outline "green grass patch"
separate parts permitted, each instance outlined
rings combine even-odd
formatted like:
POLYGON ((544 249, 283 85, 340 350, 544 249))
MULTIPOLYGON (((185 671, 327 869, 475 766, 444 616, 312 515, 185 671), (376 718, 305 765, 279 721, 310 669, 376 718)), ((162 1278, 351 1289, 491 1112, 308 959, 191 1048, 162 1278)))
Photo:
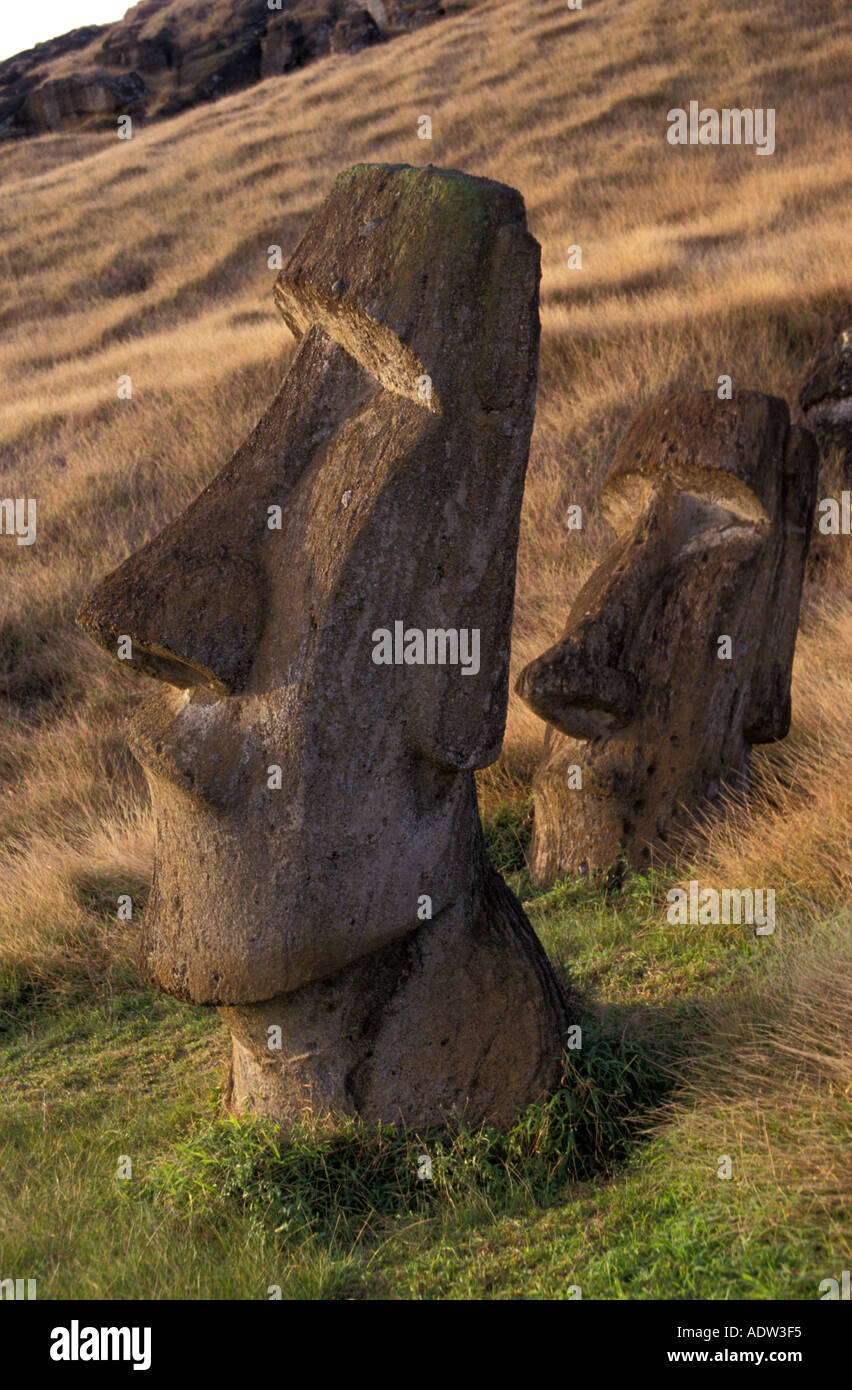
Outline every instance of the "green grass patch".
POLYGON ((184 1142, 154 1171, 146 1193, 156 1199, 189 1205, 231 1204, 280 1232, 320 1235, 380 1228, 386 1218, 503 1203, 521 1196, 531 1202, 548 1203, 570 1182, 613 1169, 638 1139, 637 1119, 662 1097, 672 1078, 651 1052, 601 1032, 585 1036, 583 1048, 566 1055, 562 1084, 552 1097, 527 1109, 506 1134, 486 1125, 415 1133, 395 1126, 369 1125, 345 1116, 332 1126, 301 1125, 283 1137, 274 1125, 257 1120, 216 1120, 184 1142))
MULTIPOLYGON (((765 1112, 766 1145, 733 1122, 721 1081, 701 1072, 701 1056, 712 1049, 701 1007, 728 990, 747 991, 774 970, 773 941, 726 929, 670 928, 664 919, 666 877, 629 876, 620 884, 565 880, 546 893, 533 893, 519 868, 511 881, 525 893, 529 914, 565 976, 583 1046, 567 1051, 562 1085, 554 1096, 524 1112, 506 1134, 487 1126, 418 1133, 346 1118, 333 1128, 306 1124, 284 1136, 268 1121, 228 1119, 219 1109, 228 1039, 215 1011, 188 1007, 149 989, 93 987, 86 999, 25 990, 4 997, 0 1023, 0 1263, 5 1277, 37 1278, 39 1298, 268 1298, 271 1291, 293 1299, 464 1298, 600 1298, 813 1298, 822 1279, 848 1266, 850 1217, 841 1194, 824 1200, 804 1161, 816 1144, 837 1149, 849 1131, 849 1115, 829 1089, 803 1118, 798 1138, 786 1112, 765 1112), (802 1154, 802 1177, 774 1175, 772 1154, 797 1150, 802 1154), (719 1180, 718 1156, 730 1150, 736 1159, 731 1181, 719 1180), (682 1081, 699 1076, 698 1092, 683 1092, 682 1081)), ((104 879, 80 884, 93 914, 106 909, 115 886, 104 879)), ((509 829, 524 818, 491 822, 513 855, 509 829)))

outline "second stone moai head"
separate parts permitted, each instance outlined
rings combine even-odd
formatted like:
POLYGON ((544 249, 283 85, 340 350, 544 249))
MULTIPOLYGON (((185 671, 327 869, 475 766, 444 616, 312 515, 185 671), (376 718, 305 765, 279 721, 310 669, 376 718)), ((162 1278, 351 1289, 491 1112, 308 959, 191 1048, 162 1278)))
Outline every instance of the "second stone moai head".
POLYGON ((530 866, 535 881, 546 885, 565 874, 614 868, 621 861, 640 868, 685 846, 695 828, 695 818, 718 805, 725 787, 739 794, 747 788, 750 746, 783 738, 789 728, 791 675, 803 576, 816 496, 817 450, 811 433, 790 425, 788 406, 780 399, 742 390, 726 401, 709 391, 672 394, 648 404, 629 425, 605 481, 601 500, 617 537, 576 599, 563 638, 523 670, 516 685, 521 697, 548 725, 544 755, 534 781, 535 817, 530 866))

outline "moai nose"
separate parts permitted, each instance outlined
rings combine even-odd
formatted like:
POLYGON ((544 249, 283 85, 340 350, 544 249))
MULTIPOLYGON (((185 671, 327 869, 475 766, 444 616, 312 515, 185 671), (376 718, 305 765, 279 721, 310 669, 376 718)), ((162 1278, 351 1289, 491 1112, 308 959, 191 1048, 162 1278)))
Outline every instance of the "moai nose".
POLYGON ((607 736, 631 724, 638 711, 641 689, 630 655, 632 636, 638 620, 643 591, 641 580, 646 561, 637 559, 642 550, 621 544, 597 569, 575 599, 563 637, 523 669, 515 684, 516 693, 541 718, 569 737, 586 740, 607 736))
POLYGON ((248 554, 250 521, 228 496, 220 478, 179 518, 103 580, 87 597, 76 616, 79 626, 109 654, 137 670, 181 688, 204 686, 219 694, 232 694, 243 687, 263 625, 264 591, 262 575, 248 554), (221 522, 230 515, 230 537, 221 522))
POLYGON ((569 634, 522 670, 516 684, 516 692, 537 715, 571 738, 584 739, 603 737, 627 726, 635 716, 639 698, 639 684, 631 673, 617 665, 619 654, 612 639, 612 629, 591 622, 578 634, 569 634))

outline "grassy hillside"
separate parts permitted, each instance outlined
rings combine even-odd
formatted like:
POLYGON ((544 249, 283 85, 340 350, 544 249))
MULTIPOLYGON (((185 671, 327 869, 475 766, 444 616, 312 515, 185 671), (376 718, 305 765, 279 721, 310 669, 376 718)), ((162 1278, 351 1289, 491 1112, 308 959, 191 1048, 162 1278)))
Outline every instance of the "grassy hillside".
MULTIPOLYGON (((272 304, 268 246, 292 247, 338 170, 362 159, 453 166, 518 186, 543 251, 541 384, 522 528, 513 655, 516 670, 558 635, 575 592, 609 540, 597 503, 601 479, 629 415, 663 387, 715 386, 718 375, 794 400, 801 373, 831 321, 850 310, 849 72, 852 26, 844 0, 586 0, 580 12, 546 1, 486 0, 473 11, 339 62, 334 57, 120 140, 108 134, 50 137, 0 149, 0 496, 38 498, 38 543, 26 548, 0 537, 0 1081, 0 1247, 3 1276, 40 1277, 39 1296, 264 1297, 271 1282, 293 1296, 564 1297, 573 1283, 588 1297, 817 1297, 818 1281, 850 1266, 851 959, 852 561, 849 537, 817 537, 807 580, 793 682, 793 727, 785 743, 755 752, 756 794, 750 813, 711 828, 694 862, 619 887, 568 882, 535 896, 521 867, 529 826, 529 783, 544 729, 513 697, 502 761, 480 779, 490 844, 574 994, 586 1044, 551 1107, 527 1116, 507 1142, 487 1133, 441 1142, 350 1131, 337 1141, 309 1131, 283 1150, 266 1131, 222 1124, 209 1097, 221 1079, 225 1037, 216 1017, 141 989, 132 959, 136 924, 115 921, 116 895, 131 892, 139 915, 150 878, 153 838, 143 779, 127 753, 121 727, 144 683, 110 667, 73 627, 72 612, 91 583, 164 525, 223 464, 274 394, 293 347, 272 304), (739 928, 669 928, 665 888, 693 876, 712 884, 776 887, 776 935, 758 940, 739 928), (689 103, 775 107, 777 151, 768 159, 747 148, 673 148, 665 142, 667 110, 689 103), (429 1194, 410 1180, 420 1142, 441 1158, 429 1194), (583 505, 585 530, 566 530, 568 504, 583 505), (134 1157, 133 1181, 115 1180, 120 1154, 134 1157), (432 116, 433 141, 416 138, 419 115, 432 116), (132 376, 133 400, 116 398, 122 374, 132 376), (721 1154, 733 1158, 732 1180, 716 1177, 721 1154)), ((838 460, 826 459, 819 496, 839 489, 838 460)))

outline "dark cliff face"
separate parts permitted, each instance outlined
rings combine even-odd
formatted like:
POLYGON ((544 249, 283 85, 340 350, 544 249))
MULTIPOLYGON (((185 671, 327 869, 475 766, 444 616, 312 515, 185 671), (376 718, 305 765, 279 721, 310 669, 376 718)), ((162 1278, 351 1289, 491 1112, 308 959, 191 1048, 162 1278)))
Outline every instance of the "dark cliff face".
MULTIPOLYGON (((51 66, 64 57, 94 45, 110 26, 98 25, 76 29, 58 38, 37 45, 0 63, 0 137, 15 129, 18 116, 27 100, 45 80, 51 66)), ((26 125, 27 117, 22 115, 21 126, 26 125)), ((35 133, 29 130, 17 133, 35 133)))
POLYGON ((287 73, 329 53, 353 53, 431 21, 444 13, 440 0, 281 0, 281 9, 270 9, 266 0, 229 0, 229 4, 200 4, 193 0, 144 0, 113 24, 83 27, 0 62, 0 140, 57 131, 102 128, 112 125, 124 113, 138 119, 156 119, 217 98, 271 76, 287 73))

